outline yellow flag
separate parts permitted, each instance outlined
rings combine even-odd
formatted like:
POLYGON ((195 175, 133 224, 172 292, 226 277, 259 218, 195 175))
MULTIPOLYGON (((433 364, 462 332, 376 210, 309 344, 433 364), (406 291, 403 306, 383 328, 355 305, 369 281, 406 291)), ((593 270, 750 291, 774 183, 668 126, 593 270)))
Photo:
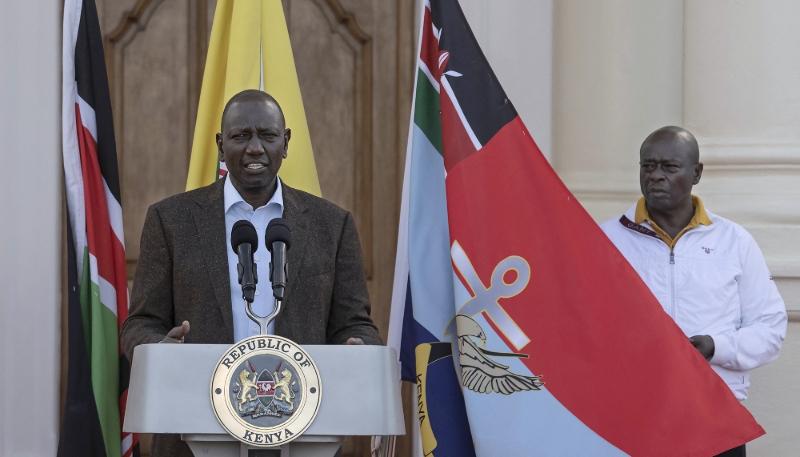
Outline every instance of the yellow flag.
POLYGON ((221 115, 226 102, 235 94, 246 89, 263 89, 279 102, 286 118, 286 126, 293 131, 288 153, 280 171, 280 178, 289 185, 315 195, 321 195, 310 138, 287 27, 281 0, 219 0, 216 8, 202 85, 187 182, 187 191, 213 183, 224 171, 224 163, 219 163, 215 136, 220 130, 221 115))

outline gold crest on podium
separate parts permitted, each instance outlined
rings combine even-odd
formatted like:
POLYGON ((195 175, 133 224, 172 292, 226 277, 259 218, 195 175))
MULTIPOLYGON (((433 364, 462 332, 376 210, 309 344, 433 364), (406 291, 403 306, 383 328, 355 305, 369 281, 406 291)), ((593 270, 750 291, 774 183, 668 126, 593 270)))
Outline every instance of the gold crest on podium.
POLYGON ((273 447, 288 443, 302 434, 310 425, 316 416, 321 403, 321 380, 316 366, 306 351, 290 340, 276 335, 260 335, 248 338, 230 347, 216 365, 211 382, 211 400, 214 413, 221 424, 230 434, 248 445, 260 447, 273 447))

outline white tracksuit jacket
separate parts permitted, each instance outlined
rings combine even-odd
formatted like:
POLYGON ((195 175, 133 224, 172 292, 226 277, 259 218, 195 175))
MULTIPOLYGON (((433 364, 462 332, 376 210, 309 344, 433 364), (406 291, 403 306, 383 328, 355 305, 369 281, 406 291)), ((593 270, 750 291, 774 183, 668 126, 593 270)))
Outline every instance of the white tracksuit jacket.
POLYGON ((657 236, 646 221, 639 225, 634 223, 636 204, 622 218, 612 219, 601 224, 602 229, 635 269, 659 301, 665 311, 678 325, 687 337, 697 335, 711 335, 715 344, 715 352, 710 362, 712 368, 728 385, 739 401, 746 400, 749 383, 749 371, 776 359, 786 333, 787 317, 784 303, 769 272, 763 256, 753 237, 741 226, 707 211, 712 224, 708 226, 701 225, 684 233, 671 251, 668 245, 657 236))

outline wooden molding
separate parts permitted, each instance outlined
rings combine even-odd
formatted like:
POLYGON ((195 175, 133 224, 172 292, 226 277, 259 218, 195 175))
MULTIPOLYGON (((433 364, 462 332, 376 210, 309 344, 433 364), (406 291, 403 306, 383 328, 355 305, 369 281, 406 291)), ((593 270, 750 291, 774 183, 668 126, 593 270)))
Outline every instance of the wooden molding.
POLYGON ((146 28, 147 23, 163 0, 139 0, 132 10, 126 11, 115 29, 105 37, 105 44, 104 49, 112 108, 115 114, 114 118, 115 136, 117 140, 117 149, 118 165, 120 177, 124 176, 124 143, 123 139, 124 129, 123 109, 124 103, 123 91, 124 81, 124 60, 121 54, 126 46, 131 43, 137 34, 146 28))
POLYGON ((324 0, 327 5, 334 14, 340 24, 344 24, 351 35, 361 43, 364 44, 371 42, 372 38, 361 29, 354 16, 354 15, 345 10, 339 2, 338 0, 324 0))
MULTIPOLYGON (((138 25, 143 17, 144 13, 153 0, 139 0, 132 10, 126 11, 115 29, 107 35, 107 41, 114 43, 118 41, 122 38, 129 27, 135 24, 138 25)), ((157 4, 162 0, 156 0, 157 4)))
POLYGON ((361 27, 353 14, 344 9, 339 0, 313 0, 331 24, 332 32, 340 34, 356 53, 356 88, 357 98, 356 102, 355 125, 359 128, 356 133, 355 180, 354 213, 362 244, 365 271, 368 280, 372 279, 374 262, 373 233, 373 106, 373 39, 361 27))

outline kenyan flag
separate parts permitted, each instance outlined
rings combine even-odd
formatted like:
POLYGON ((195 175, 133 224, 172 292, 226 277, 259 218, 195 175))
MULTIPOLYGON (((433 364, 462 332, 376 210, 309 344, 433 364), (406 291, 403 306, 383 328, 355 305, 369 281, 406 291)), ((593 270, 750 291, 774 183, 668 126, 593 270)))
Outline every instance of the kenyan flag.
POLYGON ((138 455, 138 437, 121 431, 126 402, 130 365, 121 351, 118 333, 128 313, 128 298, 120 190, 111 106, 100 29, 94 0, 66 0, 64 7, 63 36, 63 72, 62 137, 68 219, 69 364, 67 394, 58 452, 58 456, 102 456, 113 457, 138 455))

